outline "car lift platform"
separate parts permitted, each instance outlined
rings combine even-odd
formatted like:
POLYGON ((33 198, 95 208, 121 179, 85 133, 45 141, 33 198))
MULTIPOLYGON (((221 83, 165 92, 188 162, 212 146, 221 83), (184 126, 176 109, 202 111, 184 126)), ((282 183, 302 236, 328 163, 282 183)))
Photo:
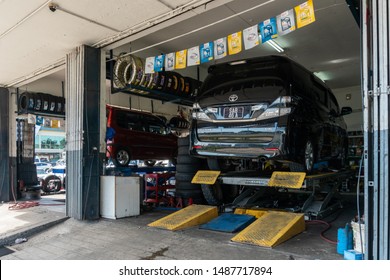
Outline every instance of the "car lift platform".
POLYGON ((271 177, 253 176, 253 173, 236 173, 222 174, 218 171, 215 172, 209 170, 197 174, 193 177, 196 183, 203 183, 214 184, 218 181, 223 184, 241 185, 246 186, 240 195, 233 201, 234 215, 229 217, 224 214, 218 216, 217 208, 212 206, 198 205, 192 205, 154 222, 148 225, 171 230, 175 230, 198 226, 202 229, 230 232, 241 231, 230 240, 236 242, 272 248, 284 242, 305 230, 305 220, 314 217, 321 218, 342 206, 341 202, 331 203, 338 193, 337 189, 342 181, 347 180, 356 173, 352 170, 346 170, 308 175, 298 172, 273 172, 271 177), (273 209, 256 207, 256 201, 261 198, 265 188, 276 190, 287 189, 294 192, 309 194, 302 206, 291 209, 273 209), (316 201, 316 197, 321 192, 325 193, 325 198, 321 201, 316 201), (245 219, 239 219, 235 215, 245 215, 245 219), (247 219, 248 214, 252 216, 257 220, 247 219))
POLYGON ((264 196, 264 194, 272 188, 281 195, 286 194, 300 194, 307 197, 301 205, 291 206, 283 210, 305 213, 307 219, 315 218, 320 219, 342 207, 340 196, 338 192, 340 186, 355 175, 356 171, 349 169, 344 169, 346 170, 321 172, 314 174, 307 175, 303 172, 281 172, 277 171, 266 174, 255 171, 230 172, 225 174, 220 174, 220 171, 201 170, 194 176, 193 183, 214 185, 216 183, 220 185, 236 185, 244 187, 240 195, 238 195, 229 207, 237 208, 238 207, 251 207, 258 206, 257 204, 264 196), (319 196, 324 199, 318 200, 319 196))
POLYGON ((105 175, 120 176, 130 176, 134 174, 135 173, 142 174, 146 174, 158 172, 172 172, 176 171, 176 167, 174 166, 170 167, 162 166, 142 167, 135 166, 121 167, 107 166, 105 170, 105 175))

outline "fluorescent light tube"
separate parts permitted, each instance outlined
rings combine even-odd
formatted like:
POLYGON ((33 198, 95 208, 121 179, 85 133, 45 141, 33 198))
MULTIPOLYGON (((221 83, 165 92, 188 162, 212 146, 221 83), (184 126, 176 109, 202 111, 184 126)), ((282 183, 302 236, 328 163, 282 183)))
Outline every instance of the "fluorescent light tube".
POLYGON ((278 52, 280 53, 285 51, 284 50, 281 46, 280 46, 274 41, 273 40, 269 40, 265 42, 267 43, 272 47, 278 52))

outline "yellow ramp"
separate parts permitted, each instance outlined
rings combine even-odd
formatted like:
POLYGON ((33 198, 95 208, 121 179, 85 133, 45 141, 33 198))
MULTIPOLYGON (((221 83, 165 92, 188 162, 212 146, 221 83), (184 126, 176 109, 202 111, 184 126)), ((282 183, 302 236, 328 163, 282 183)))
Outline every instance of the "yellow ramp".
POLYGON ((246 243, 266 247, 273 247, 278 245, 305 230, 305 223, 303 214, 275 211, 270 211, 263 215, 250 225, 230 240, 235 242, 246 243))
POLYGON ((254 209, 236 208, 234 212, 236 214, 242 214, 251 215, 257 218, 259 218, 264 215, 268 213, 268 210, 254 209))
POLYGON ((193 204, 156 221, 149 224, 147 226, 160 228, 174 231, 176 230, 180 230, 195 226, 206 223, 215 218, 218 217, 218 212, 217 207, 213 206, 203 205, 199 205, 193 204))

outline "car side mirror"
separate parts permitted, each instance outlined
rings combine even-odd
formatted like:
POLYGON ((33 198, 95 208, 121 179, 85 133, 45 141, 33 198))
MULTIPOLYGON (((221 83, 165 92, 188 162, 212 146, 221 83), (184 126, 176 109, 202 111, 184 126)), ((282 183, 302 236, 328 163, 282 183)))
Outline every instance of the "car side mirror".
POLYGON ((342 116, 347 115, 352 113, 352 108, 350 107, 342 107, 341 109, 341 113, 340 115, 342 116))

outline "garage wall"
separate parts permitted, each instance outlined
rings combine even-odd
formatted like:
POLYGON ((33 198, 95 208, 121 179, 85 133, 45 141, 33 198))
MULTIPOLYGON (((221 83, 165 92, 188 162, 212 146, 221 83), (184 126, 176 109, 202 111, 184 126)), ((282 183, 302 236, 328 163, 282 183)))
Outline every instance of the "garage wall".
POLYGON ((40 79, 20 88, 19 89, 20 93, 25 92, 23 91, 41 92, 46 93, 57 96, 63 96, 62 85, 62 83, 65 78, 65 74, 61 71, 53 77, 54 76, 50 76, 40 79), (63 76, 63 80, 62 80, 57 76, 63 76))
POLYGON ((334 90, 333 91, 339 103, 339 107, 348 106, 353 109, 353 113, 349 115, 343 116, 346 122, 348 127, 348 131, 363 131, 363 120, 362 105, 361 86, 356 86, 354 87, 342 88, 334 90), (352 99, 347 100, 347 95, 350 94, 352 99))

